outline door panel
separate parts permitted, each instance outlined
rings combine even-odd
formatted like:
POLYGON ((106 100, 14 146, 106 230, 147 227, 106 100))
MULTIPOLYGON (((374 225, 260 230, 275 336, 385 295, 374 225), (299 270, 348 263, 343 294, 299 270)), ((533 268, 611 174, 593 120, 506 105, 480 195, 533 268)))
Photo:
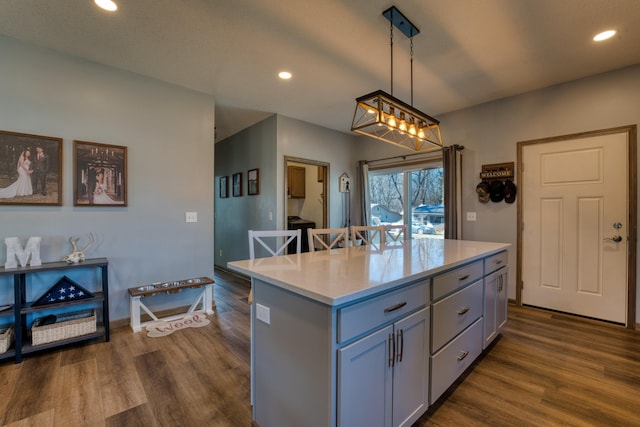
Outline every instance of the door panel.
POLYGON ((389 336, 394 334, 393 327, 388 326, 338 351, 338 426, 391 426, 392 417, 392 373, 393 367, 389 365, 389 336))
POLYGON ((522 201, 522 302, 526 304, 622 323, 626 321, 627 287, 627 223, 628 201, 627 134, 617 133, 563 141, 527 145, 522 148, 522 185, 525 195, 522 201), (612 240, 617 235, 623 236, 620 242, 612 240), (618 230, 612 226, 617 223, 622 225, 618 230))

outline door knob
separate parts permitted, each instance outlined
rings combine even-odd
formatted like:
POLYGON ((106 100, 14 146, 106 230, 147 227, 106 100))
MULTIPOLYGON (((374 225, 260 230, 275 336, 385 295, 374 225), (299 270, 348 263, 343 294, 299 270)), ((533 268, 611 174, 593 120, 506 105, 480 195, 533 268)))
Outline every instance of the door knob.
POLYGON ((622 241, 622 237, 619 235, 615 235, 615 236, 603 239, 606 240, 610 240, 614 242, 618 243, 622 241))

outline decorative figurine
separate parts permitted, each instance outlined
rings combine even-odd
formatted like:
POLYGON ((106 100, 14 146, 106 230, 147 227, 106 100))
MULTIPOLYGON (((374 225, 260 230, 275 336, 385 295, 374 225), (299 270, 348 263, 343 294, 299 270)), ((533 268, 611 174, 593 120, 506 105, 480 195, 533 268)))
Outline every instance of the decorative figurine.
POLYGON ((88 248, 92 246, 94 242, 94 238, 92 234, 93 233, 89 233, 89 243, 85 247, 80 250, 77 249, 77 243, 80 238, 73 239, 73 237, 69 237, 69 243, 73 246, 73 251, 62 259, 69 264, 76 264, 85 260, 85 252, 88 248))

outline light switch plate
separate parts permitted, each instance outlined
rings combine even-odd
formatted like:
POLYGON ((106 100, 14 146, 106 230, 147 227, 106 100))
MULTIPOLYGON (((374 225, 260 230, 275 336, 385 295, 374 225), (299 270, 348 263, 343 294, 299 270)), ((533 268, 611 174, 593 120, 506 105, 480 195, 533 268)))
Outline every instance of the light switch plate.
POLYGON ((188 223, 197 223, 197 212, 186 212, 185 215, 185 222, 188 223))

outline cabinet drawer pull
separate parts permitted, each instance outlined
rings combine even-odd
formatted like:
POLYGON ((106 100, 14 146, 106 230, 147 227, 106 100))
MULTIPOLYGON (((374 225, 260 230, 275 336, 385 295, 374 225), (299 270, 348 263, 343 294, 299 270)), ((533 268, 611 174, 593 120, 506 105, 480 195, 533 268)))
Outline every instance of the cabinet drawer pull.
POLYGON ((406 302, 402 302, 389 307, 388 307, 384 309, 384 313, 388 313, 399 309, 403 307, 407 304, 406 302))
POLYGON ((461 361, 467 357, 469 353, 469 351, 464 351, 464 352, 456 358, 458 359, 456 360, 461 361))
POLYGON ((458 280, 461 281, 468 279, 470 276, 470 274, 466 274, 466 275, 459 277, 458 280))
POLYGON ((391 332, 388 336, 388 364, 389 368, 394 366, 396 348, 395 343, 395 335, 391 332))
POLYGON ((460 310, 458 311, 457 312, 458 315, 463 315, 467 313, 470 309, 470 307, 465 307, 460 310))
POLYGON ((403 356, 404 341, 403 330, 401 329, 397 331, 397 339, 396 339, 398 347, 397 356, 397 361, 398 363, 402 362, 403 356))
POLYGON ((496 260, 493 262, 497 265, 502 264, 503 260, 496 260))

